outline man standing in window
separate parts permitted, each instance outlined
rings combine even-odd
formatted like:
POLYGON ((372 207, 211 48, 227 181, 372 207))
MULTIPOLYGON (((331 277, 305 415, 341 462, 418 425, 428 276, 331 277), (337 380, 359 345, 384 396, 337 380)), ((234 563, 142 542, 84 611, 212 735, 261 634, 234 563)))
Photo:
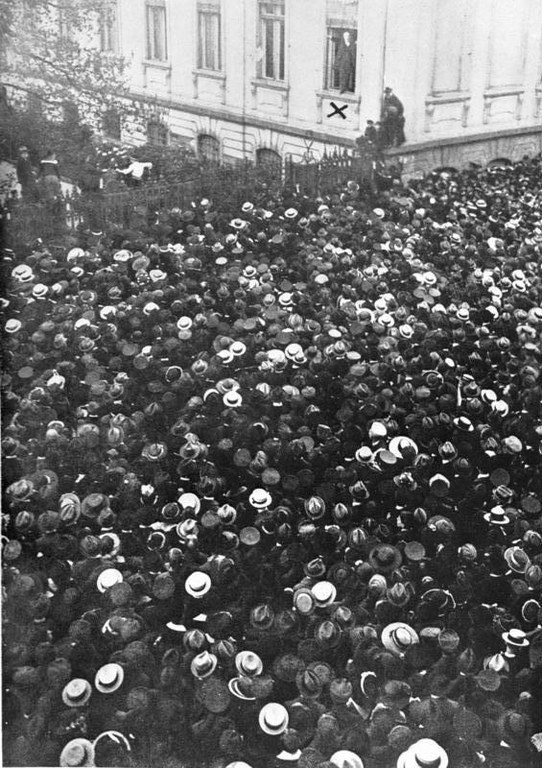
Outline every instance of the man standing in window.
POLYGON ((340 42, 337 57, 337 64, 339 72, 339 87, 341 93, 347 92, 354 92, 355 86, 356 46, 349 31, 345 31, 340 42))

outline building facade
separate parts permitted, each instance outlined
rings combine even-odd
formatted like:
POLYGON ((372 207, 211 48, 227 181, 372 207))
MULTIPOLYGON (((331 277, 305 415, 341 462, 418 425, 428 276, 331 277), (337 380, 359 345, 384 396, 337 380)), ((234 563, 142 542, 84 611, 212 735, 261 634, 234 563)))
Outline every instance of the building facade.
POLYGON ((148 136, 127 132, 133 141, 152 140, 173 143, 191 143, 199 154, 228 163, 246 158, 271 164, 286 159, 319 158, 324 151, 340 146, 352 147, 369 119, 379 121, 384 86, 391 86, 404 105, 406 144, 390 153, 399 155, 409 173, 437 166, 463 167, 470 162, 486 163, 500 157, 512 159, 542 151, 542 3, 538 0, 118 0, 116 19, 110 17, 99 38, 102 48, 120 51, 131 63, 131 93, 156 105, 157 117, 148 124, 148 136))

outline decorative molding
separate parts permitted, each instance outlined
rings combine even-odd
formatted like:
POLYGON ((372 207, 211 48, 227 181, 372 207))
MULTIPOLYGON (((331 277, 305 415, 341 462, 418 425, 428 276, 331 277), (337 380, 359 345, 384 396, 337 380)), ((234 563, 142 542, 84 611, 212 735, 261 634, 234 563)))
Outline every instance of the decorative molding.
POLYGON ((483 95, 483 123, 488 124, 491 111, 491 104, 496 99, 511 96, 516 96, 515 116, 517 120, 521 119, 522 106, 524 97, 525 89, 523 86, 515 85, 510 86, 505 86, 486 88, 483 95))
POLYGON ((158 69, 167 70, 171 73, 172 66, 170 61, 150 60, 145 59, 141 62, 144 69, 150 68, 154 68, 158 69))
POLYGON ((464 91, 449 91, 451 92, 432 93, 426 96, 425 103, 430 104, 452 103, 470 100, 471 96, 470 92, 464 91))
POLYGON ((542 84, 537 86, 535 90, 535 118, 539 118, 542 113, 542 84))
POLYGON ((200 78, 212 80, 219 83, 220 89, 220 102, 223 106, 226 101, 226 76, 224 72, 204 69, 194 69, 192 72, 192 78, 194 89, 194 99, 199 99, 199 82, 200 78))
POLYGON ((441 105, 458 104, 462 104, 461 115, 461 123, 462 127, 466 127, 468 123, 468 117, 470 108, 471 96, 470 92, 462 91, 451 92, 438 94, 429 94, 425 100, 425 109, 424 132, 429 133, 431 129, 434 113, 437 106, 441 105))
POLYGON ((282 118, 288 118, 289 96, 290 87, 288 83, 280 81, 270 80, 262 78, 253 78, 251 82, 252 108, 255 112, 258 108, 258 90, 268 90, 278 92, 281 96, 281 106, 282 118))

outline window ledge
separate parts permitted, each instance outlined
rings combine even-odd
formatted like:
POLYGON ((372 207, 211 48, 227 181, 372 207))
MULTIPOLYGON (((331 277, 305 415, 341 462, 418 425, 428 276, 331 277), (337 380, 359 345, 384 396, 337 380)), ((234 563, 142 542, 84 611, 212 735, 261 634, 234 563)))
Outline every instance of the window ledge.
POLYGON ((522 94, 525 92, 525 88, 521 85, 512 85, 510 86, 501 86, 491 87, 487 88, 484 92, 484 97, 488 98, 522 94))
POLYGON ((279 81, 270 79, 262 78, 254 78, 251 82, 253 89, 260 87, 267 88, 283 92, 289 92, 290 88, 289 84, 284 81, 279 81))
POLYGON ((358 105, 358 107, 361 102, 361 96, 351 92, 345 92, 341 93, 337 90, 322 90, 317 92, 317 96, 322 99, 339 100, 343 103, 358 105))
POLYGON ((171 62, 167 61, 153 60, 149 60, 145 59, 142 63, 145 68, 152 67, 165 70, 171 70, 171 62))
POLYGON ((227 80, 224 71, 219 70, 202 69, 198 68, 193 70, 193 76, 202 77, 206 77, 212 79, 223 81, 227 80))
POLYGON ((464 91, 452 91, 448 92, 434 93, 426 96, 425 103, 428 104, 453 103, 466 101, 471 99, 471 93, 464 91))

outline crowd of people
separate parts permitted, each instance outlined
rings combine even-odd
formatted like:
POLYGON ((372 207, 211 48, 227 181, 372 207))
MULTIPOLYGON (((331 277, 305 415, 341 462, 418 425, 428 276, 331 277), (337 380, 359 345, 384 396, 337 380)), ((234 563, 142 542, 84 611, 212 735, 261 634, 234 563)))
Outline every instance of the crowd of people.
POLYGON ((500 768, 537 765, 542 747, 542 537, 541 388, 542 274, 541 157, 507 166, 462 173, 439 173, 381 194, 376 206, 364 202, 355 181, 327 197, 278 196, 216 211, 210 199, 170 212, 142 231, 88 232, 65 248, 37 242, 29 252, 4 255, 3 494, 3 762, 21 766, 212 766, 216 768, 500 768))

